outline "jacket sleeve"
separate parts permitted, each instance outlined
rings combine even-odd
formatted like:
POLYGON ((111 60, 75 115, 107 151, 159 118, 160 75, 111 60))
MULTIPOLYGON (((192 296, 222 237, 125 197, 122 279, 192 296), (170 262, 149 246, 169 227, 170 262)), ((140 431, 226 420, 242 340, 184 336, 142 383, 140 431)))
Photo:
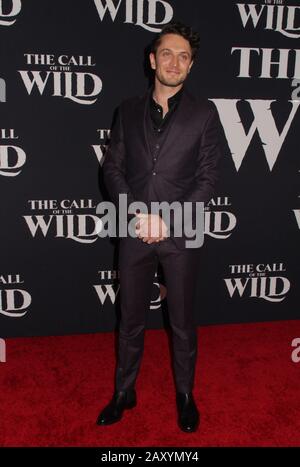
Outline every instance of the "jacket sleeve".
POLYGON ((220 139, 222 127, 215 104, 214 105, 205 125, 201 139, 200 147, 198 152, 197 163, 194 182, 190 189, 183 197, 180 201, 182 202, 187 201, 208 203, 214 195, 216 184, 219 178, 219 169, 218 167, 222 152, 220 139))
MULTIPOLYGON (((178 200, 181 204, 185 202, 193 202, 192 211, 195 212, 196 202, 202 202, 206 205, 215 194, 215 188, 219 178, 219 164, 222 154, 221 135, 223 130, 215 104, 211 101, 212 108, 205 124, 201 139, 197 157, 195 174, 193 182, 188 191, 178 200)), ((170 220, 170 231, 172 236, 174 230, 174 213, 171 213, 170 220)))
POLYGON ((127 194, 128 198, 127 197, 128 204, 135 201, 134 197, 126 180, 126 150, 124 140, 124 133, 122 121, 121 106, 118 107, 115 123, 111 131, 110 140, 109 144, 105 153, 105 158, 102 166, 104 182, 113 203, 118 207, 119 198, 119 194, 127 194))

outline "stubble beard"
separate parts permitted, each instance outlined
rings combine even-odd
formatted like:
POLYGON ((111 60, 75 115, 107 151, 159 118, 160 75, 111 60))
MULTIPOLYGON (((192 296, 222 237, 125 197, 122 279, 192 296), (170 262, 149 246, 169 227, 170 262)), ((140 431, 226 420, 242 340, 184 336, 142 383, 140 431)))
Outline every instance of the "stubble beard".
POLYGON ((174 81, 166 79, 164 77, 157 75, 156 76, 157 78, 160 83, 166 86, 173 87, 177 87, 185 81, 185 77, 183 78, 181 77, 177 79, 179 80, 174 81))

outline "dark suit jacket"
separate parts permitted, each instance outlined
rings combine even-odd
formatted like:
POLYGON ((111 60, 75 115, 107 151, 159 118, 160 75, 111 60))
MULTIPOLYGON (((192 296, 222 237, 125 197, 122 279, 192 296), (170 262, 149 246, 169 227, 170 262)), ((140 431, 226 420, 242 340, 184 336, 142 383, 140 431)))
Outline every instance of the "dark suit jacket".
MULTIPOLYGON (((200 201, 207 203, 214 195, 216 182, 218 178, 218 164, 221 154, 220 136, 222 129, 215 103, 205 98, 195 98, 184 88, 179 104, 167 129, 166 138, 154 164, 149 145, 146 124, 146 112, 149 95, 153 88, 150 88, 144 95, 130 98, 123 101, 119 106, 116 121, 111 133, 111 140, 106 152, 103 167, 105 184, 113 202, 118 206, 118 194, 127 193, 129 203, 133 201, 142 201, 149 207, 149 201, 166 201, 170 203, 174 201, 200 201)), ((185 237, 173 238, 178 248, 184 249, 185 237)))

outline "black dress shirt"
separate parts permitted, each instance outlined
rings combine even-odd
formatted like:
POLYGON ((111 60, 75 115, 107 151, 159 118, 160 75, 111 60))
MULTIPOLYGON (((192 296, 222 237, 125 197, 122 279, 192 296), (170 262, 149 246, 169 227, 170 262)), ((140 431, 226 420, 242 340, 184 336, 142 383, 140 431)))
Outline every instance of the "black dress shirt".
POLYGON ((166 127, 169 121, 171 116, 174 112, 178 104, 182 94, 183 86, 175 95, 171 96, 168 100, 168 111, 163 118, 163 109, 161 105, 156 102, 152 96, 153 90, 150 94, 150 113, 153 124, 153 129, 159 133, 163 131, 166 127))

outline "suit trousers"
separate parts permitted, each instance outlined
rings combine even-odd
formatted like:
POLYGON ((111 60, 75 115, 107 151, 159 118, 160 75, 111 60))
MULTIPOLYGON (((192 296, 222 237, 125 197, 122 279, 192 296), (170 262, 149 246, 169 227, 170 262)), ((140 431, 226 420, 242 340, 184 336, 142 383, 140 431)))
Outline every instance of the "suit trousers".
POLYGON ((173 361, 176 390, 180 392, 191 392, 194 384, 195 369, 197 354, 197 328, 193 309, 198 267, 200 262, 201 248, 194 248, 178 249, 171 237, 159 242, 148 244, 137 238, 125 237, 120 239, 119 250, 120 297, 121 313, 118 347, 118 354, 115 381, 115 386, 118 391, 134 388, 140 367, 144 348, 144 335, 147 315, 150 305, 154 279, 159 261, 162 267, 165 279, 167 292, 167 301, 172 340, 173 361))

